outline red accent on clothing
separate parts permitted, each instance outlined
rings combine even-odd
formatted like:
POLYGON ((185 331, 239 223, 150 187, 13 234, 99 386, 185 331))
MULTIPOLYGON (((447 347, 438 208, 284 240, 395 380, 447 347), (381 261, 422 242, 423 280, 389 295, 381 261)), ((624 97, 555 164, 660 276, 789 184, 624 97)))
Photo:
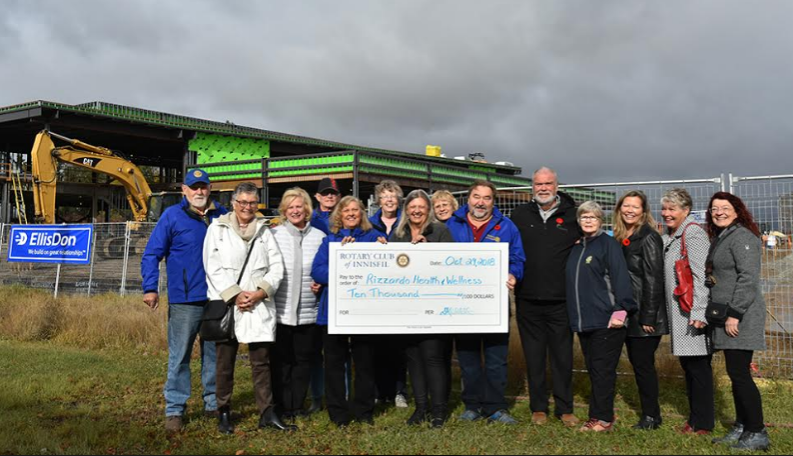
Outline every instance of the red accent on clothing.
POLYGON ((478 228, 471 223, 470 219, 468 219, 468 224, 471 229, 474 236, 474 242, 480 242, 484 236, 488 223, 484 223, 478 228))

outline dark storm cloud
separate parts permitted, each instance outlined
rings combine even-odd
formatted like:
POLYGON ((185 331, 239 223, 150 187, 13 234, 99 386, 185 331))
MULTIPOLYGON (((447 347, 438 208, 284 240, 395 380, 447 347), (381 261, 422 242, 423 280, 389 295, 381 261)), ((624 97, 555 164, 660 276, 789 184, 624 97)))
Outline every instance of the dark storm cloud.
POLYGON ((781 172, 793 140, 793 66, 788 63, 793 49, 793 3, 725 1, 621 1, 471 2, 449 1, 220 2, 204 0, 188 3, 168 1, 107 2, 91 1, 7 3, 0 24, 0 81, 6 89, 0 94, 0 106, 42 98, 71 103, 102 100, 292 133, 421 153, 426 144, 440 144, 449 156, 483 152, 490 161, 510 161, 524 168, 525 175, 541 164, 556 166, 565 182, 712 177, 724 171, 747 175, 781 172))

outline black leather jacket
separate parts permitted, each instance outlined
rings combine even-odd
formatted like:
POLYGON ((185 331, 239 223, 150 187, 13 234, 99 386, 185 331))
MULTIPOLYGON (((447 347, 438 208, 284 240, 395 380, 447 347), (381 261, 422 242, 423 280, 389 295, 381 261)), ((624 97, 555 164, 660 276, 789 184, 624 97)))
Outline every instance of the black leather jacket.
POLYGON ((664 260, 663 243, 660 234, 648 225, 644 225, 627 240, 622 243, 623 253, 627 262, 632 284, 634 298, 639 305, 639 311, 629 316, 628 329, 628 337, 640 337, 659 336, 670 333, 665 299, 664 260), (647 333, 642 329, 642 325, 655 327, 655 331, 652 335, 647 333))

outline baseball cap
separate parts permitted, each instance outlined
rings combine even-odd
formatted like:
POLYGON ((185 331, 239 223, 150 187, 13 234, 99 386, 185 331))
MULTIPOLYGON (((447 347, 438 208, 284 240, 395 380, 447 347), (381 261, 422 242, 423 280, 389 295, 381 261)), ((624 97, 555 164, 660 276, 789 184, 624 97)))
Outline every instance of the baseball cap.
POLYGON ((321 180, 318 186, 317 193, 321 194, 326 191, 330 190, 335 192, 339 195, 341 193, 339 189, 337 181, 334 179, 325 177, 321 180))
POLYGON ((184 181, 184 185, 188 186, 192 186, 198 183, 203 183, 209 186, 210 180, 208 174, 204 171, 200 169, 192 169, 187 172, 184 181))

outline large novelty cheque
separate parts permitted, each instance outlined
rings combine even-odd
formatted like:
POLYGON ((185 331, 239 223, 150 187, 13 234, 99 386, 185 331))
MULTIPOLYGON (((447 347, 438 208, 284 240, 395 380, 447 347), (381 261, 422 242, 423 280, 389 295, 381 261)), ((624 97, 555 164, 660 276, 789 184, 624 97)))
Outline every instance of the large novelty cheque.
POLYGON ((424 334, 507 333, 509 321, 508 268, 509 259, 508 245, 503 243, 425 243, 417 244, 395 243, 384 245, 375 243, 347 244, 331 243, 329 271, 329 334, 424 334))

